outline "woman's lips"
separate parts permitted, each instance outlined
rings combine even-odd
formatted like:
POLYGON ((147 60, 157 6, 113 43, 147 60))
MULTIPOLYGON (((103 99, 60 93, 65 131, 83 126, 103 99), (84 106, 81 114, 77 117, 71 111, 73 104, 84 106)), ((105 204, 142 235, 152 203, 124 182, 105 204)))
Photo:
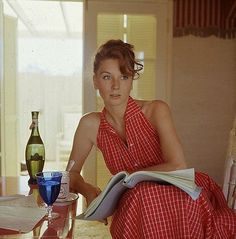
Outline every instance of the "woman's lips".
POLYGON ((121 96, 120 94, 111 94, 110 96, 113 98, 117 98, 121 96))

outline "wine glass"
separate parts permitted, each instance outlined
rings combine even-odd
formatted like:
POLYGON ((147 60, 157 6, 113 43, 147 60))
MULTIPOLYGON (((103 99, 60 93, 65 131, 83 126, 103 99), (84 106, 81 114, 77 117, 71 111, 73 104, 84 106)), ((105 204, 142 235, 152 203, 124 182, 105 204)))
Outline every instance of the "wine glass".
POLYGON ((47 219, 50 220, 59 217, 59 214, 57 213, 52 212, 52 206, 53 204, 56 200, 58 196, 60 191, 62 174, 61 172, 39 172, 41 173, 37 173, 36 176, 38 187, 40 195, 47 206, 47 219))

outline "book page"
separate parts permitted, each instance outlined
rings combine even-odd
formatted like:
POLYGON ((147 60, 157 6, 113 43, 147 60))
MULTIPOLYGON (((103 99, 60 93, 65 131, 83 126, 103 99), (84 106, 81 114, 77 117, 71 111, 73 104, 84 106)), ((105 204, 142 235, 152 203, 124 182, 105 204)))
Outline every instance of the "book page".
POLYGON ((99 220, 104 219, 112 215, 116 207, 121 195, 122 195, 124 191, 128 189, 129 188, 124 187, 123 182, 123 180, 119 180, 121 181, 116 184, 115 184, 109 192, 110 193, 106 195, 100 203, 101 204, 95 205, 97 206, 96 209, 90 210, 86 210, 85 213, 82 214, 76 217, 77 219, 94 220, 99 220))
POLYGON ((47 211, 43 208, 39 208, 35 202, 33 196, 19 196, 18 198, 14 197, 0 197, 0 228, 2 228, 17 231, 26 233, 27 232, 31 231, 38 222, 45 216, 46 212, 47 211))
POLYGON ((117 196, 119 200, 118 194, 120 194, 123 188, 125 189, 123 185, 123 180, 126 176, 128 174, 124 171, 122 171, 117 174, 111 178, 106 187, 98 196, 98 197, 93 200, 88 207, 84 213, 76 217, 78 219, 82 219, 90 217, 96 210, 99 206, 99 210, 94 216, 93 214, 93 218, 97 217, 97 214, 99 214, 99 219, 101 219, 100 214, 100 212, 104 212, 104 218, 106 218, 108 213, 110 212, 105 213, 107 205, 111 204, 111 200, 115 202, 112 202, 112 206, 114 209, 116 202, 116 198, 117 196), (102 204, 102 206, 99 205, 102 204), (109 195, 108 197, 106 196, 109 195))
POLYGON ((15 206, 28 207, 38 207, 38 206, 35 200, 33 195, 26 196, 24 195, 14 195, 10 196, 4 196, 0 197, 0 206, 12 206, 17 207, 15 206))
POLYGON ((154 171, 138 171, 132 174, 127 177, 126 178, 124 182, 125 186, 132 188, 138 183, 144 181, 145 181, 167 182, 181 189, 191 196, 193 200, 195 200, 199 197, 201 190, 201 188, 197 187, 197 186, 194 181, 195 175, 194 170, 195 169, 191 168, 190 169, 186 169, 173 171, 166 172, 154 171))
POLYGON ((154 171, 138 171, 126 177, 126 179, 124 180, 126 184, 126 186, 131 188, 135 186, 138 182, 145 181, 149 180, 150 181, 154 180, 158 182, 158 181, 161 182, 166 181, 166 177, 167 178, 172 181, 177 181, 191 187, 195 186, 194 185, 194 170, 192 169, 186 169, 182 170, 179 170, 166 172, 154 171))

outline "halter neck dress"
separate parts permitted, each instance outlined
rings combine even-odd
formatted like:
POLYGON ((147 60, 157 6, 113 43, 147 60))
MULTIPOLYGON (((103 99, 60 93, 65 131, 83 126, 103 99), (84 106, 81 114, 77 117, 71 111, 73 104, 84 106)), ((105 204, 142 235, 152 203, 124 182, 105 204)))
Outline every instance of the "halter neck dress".
MULTIPOLYGON (((120 239, 124 238, 129 239, 183 239, 187 238, 196 239, 217 239, 236 238, 236 216, 232 210, 228 208, 223 194, 219 186, 207 175, 198 171, 195 175, 196 184, 202 188, 202 192, 197 200, 192 200, 190 196, 181 190, 174 186, 159 185, 153 182, 142 182, 138 184, 133 188, 128 190, 124 193, 119 201, 118 206, 112 218, 112 222, 110 230, 113 239, 120 239)), ((101 113, 101 117, 100 124, 97 136, 97 146, 101 150, 106 164, 109 170, 113 175, 123 170, 132 171, 159 164, 164 162, 161 149, 158 133, 146 118, 137 104, 130 96, 129 98, 124 118, 125 122, 126 142, 122 140, 111 125, 107 121, 105 116, 106 112, 105 107, 101 113)))

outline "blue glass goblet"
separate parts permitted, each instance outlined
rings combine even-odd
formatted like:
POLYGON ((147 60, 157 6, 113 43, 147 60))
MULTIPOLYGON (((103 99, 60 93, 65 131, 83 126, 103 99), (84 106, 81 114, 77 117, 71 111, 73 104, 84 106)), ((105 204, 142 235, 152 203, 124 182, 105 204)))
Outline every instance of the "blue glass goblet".
POLYGON ((40 195, 47 206, 47 219, 50 220, 59 217, 59 214, 57 213, 53 213, 52 210, 53 203, 55 202, 58 196, 60 191, 62 174, 61 172, 41 172, 36 174, 36 178, 40 195))

